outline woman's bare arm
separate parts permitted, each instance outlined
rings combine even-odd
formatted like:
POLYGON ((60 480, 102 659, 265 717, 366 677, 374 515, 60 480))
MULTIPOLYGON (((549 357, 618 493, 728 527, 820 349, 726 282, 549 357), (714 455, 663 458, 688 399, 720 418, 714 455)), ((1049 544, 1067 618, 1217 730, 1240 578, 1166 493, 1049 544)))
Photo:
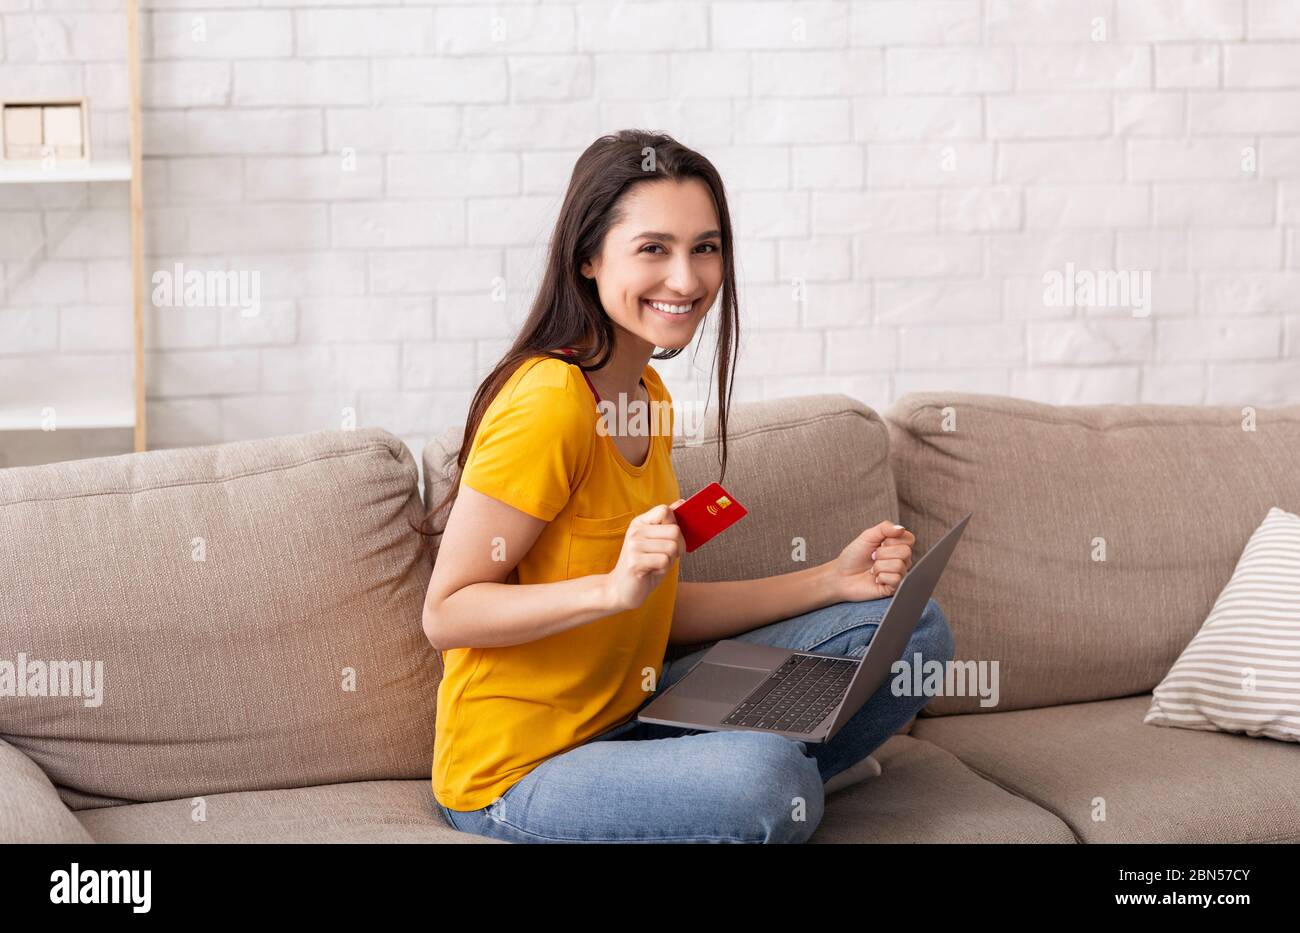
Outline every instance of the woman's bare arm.
POLYGON ((606 617, 615 612, 605 573, 556 582, 522 585, 504 582, 546 527, 546 522, 462 484, 448 519, 423 608, 423 630, 430 643, 437 649, 503 646, 529 642, 606 617))
POLYGON ((845 601, 866 601, 891 596, 911 566, 914 534, 887 519, 862 531, 831 561, 791 573, 750 580, 705 583, 679 582, 669 644, 697 644, 730 637, 770 623, 845 601))
POLYGON ((833 576, 833 563, 828 563, 785 574, 750 580, 713 582, 679 582, 669 640, 670 644, 697 644, 727 638, 779 620, 788 618, 836 603, 842 599, 833 576))

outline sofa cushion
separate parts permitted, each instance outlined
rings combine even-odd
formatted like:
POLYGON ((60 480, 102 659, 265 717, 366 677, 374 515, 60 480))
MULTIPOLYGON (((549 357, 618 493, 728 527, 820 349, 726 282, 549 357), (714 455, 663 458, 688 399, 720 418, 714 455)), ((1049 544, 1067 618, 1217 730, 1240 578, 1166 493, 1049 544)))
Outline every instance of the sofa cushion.
POLYGON ((192 798, 79 811, 77 817, 97 843, 498 843, 495 839, 462 832, 450 827, 442 813, 436 809, 428 780, 407 781, 374 781, 280 790, 268 790, 209 795, 199 803, 192 798))
POLYGON ((1250 540, 1211 614, 1153 693, 1153 701, 1144 721, 1153 725, 1240 733, 1294 742, 1300 738, 1300 516, 1273 507, 1250 540))
POLYGON ((748 508, 748 516, 710 546, 703 547, 683 559, 682 581, 707 581, 746 579, 792 572, 833 559, 843 547, 866 528, 886 519, 897 521, 897 498, 888 459, 889 434, 881 416, 863 404, 844 395, 818 395, 759 402, 736 403, 729 419, 727 476, 720 477, 716 421, 708 418, 699 440, 679 436, 674 439, 674 464, 684 498, 711 482, 720 481, 748 508), (793 558, 797 542, 807 542, 802 562, 793 558))
MULTIPOLYGON (((201 811, 192 799, 83 810, 75 814, 95 842, 137 843, 319 843, 323 842, 408 843, 496 843, 501 841, 453 829, 433 804, 425 781, 380 781, 273 791, 259 791, 212 795, 203 799, 202 822, 194 818, 201 811)), ((875 752, 883 774, 827 795, 825 815, 810 842, 1075 842, 1068 828, 1051 814, 976 776, 952 755, 927 743, 896 735, 875 752)))
MULTIPOLYGON (((902 398, 886 413, 902 522, 917 535, 916 557, 969 510, 974 513, 934 593, 951 622, 958 660, 997 661, 1001 711, 1150 693, 1201 626, 1251 534, 1271 506, 1300 511, 1300 474, 1295 456, 1300 447, 1300 405, 1245 413, 1241 408, 1139 405, 1053 406, 1019 399, 977 394, 915 393, 902 398), (1253 416, 1255 430, 1242 429, 1253 416)), ((938 697, 922 715, 988 711, 976 697, 938 697)))
POLYGON ((1263 741, 1242 735, 1163 728, 1142 724, 1152 697, 1140 696, 1032 710, 922 718, 916 722, 912 735, 949 751, 977 773, 1056 814, 1083 842, 1170 843, 1300 842, 1300 757, 1292 743, 1263 741))
POLYGON ((9 697, 0 702, 0 735, 39 764, 74 809, 121 801, 168 800, 200 794, 384 779, 429 779, 440 661, 421 632, 421 609, 429 573, 409 524, 419 516, 416 463, 403 444, 385 430, 370 429, 319 433, 0 470, 0 562, 7 580, 0 590, 0 642, 34 660, 90 660, 103 663, 103 698, 95 707, 79 696, 9 697))
POLYGON ((827 795, 823 819, 809 841, 815 843, 1073 843, 1077 841, 1066 824, 1046 810, 976 775, 952 754, 932 744, 909 736, 894 735, 873 753, 882 766, 880 775, 827 795))

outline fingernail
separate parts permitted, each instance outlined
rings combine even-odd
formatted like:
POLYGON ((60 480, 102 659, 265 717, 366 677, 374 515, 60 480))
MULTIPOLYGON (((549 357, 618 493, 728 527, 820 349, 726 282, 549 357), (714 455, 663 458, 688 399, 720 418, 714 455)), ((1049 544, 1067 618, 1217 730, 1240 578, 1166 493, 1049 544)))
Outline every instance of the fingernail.
POLYGON ((896 528, 900 529, 904 527, 903 526, 898 524, 894 524, 893 527, 896 528))
POLYGON ((876 557, 876 551, 873 550, 871 557, 874 560, 876 557))

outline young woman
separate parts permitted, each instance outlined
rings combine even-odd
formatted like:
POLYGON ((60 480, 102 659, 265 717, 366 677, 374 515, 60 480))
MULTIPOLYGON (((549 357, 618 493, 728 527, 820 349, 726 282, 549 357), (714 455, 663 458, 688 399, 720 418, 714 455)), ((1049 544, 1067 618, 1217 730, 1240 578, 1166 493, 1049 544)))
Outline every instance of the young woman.
MULTIPOLYGON (((704 650, 667 662, 666 646, 732 638, 836 655, 862 656, 911 560, 912 533, 888 521, 866 529, 829 563, 765 579, 709 583, 678 583, 678 560, 685 546, 670 507, 682 501, 671 463, 672 431, 612 433, 613 419, 599 423, 598 400, 671 404, 669 393, 648 359, 670 359, 687 347, 721 291, 717 351, 721 469, 725 477, 728 384, 738 327, 731 226, 722 181, 710 161, 667 136, 627 130, 595 141, 577 160, 553 235, 543 281, 522 331, 473 398, 457 462, 459 481, 426 518, 426 527, 452 501, 422 614, 425 635, 443 657, 432 774, 434 798, 453 827, 515 842, 800 842, 810 837, 823 815, 824 781, 866 757, 918 712, 927 697, 893 697, 887 682, 829 743, 811 745, 760 731, 706 732, 637 723, 635 712, 692 668, 704 650)), ((932 599, 903 656, 948 661, 954 650, 946 619, 932 599)))

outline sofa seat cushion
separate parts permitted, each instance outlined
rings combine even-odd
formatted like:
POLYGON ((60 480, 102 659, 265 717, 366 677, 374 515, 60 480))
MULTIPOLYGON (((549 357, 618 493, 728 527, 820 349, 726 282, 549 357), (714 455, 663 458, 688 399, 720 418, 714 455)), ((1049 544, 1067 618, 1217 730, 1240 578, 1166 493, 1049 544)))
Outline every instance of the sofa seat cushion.
POLYGON ((881 766, 881 774, 827 795, 823 820, 809 842, 816 843, 1076 843, 1068 826, 1050 812, 978 776, 950 753, 933 744, 903 735, 894 735, 873 753, 881 766))
MULTIPOLYGON (((205 821, 194 821, 195 803, 193 798, 82 810, 75 814, 96 843, 228 843, 413 842, 452 843, 499 842, 451 828, 434 804, 427 780, 362 782, 293 789, 240 792, 205 796, 205 821)), ((874 753, 882 768, 881 775, 851 785, 827 796, 825 814, 812 843, 890 842, 1075 842, 1067 826, 1052 814, 978 776, 949 753, 929 743, 901 735, 891 738, 874 753)))
POLYGON ((214 794, 204 797, 204 821, 192 819, 197 807, 193 798, 82 810, 75 815, 97 843, 339 843, 459 843, 498 842, 492 839, 454 830, 436 807, 428 780, 370 781, 299 788, 214 794))
POLYGON ((912 735, 951 752, 977 773, 1055 813, 1085 842, 1200 843, 1300 841, 1300 756, 1293 744, 1233 734, 1164 728, 1142 723, 1153 697, 1146 695, 1022 711, 919 718, 912 735))

